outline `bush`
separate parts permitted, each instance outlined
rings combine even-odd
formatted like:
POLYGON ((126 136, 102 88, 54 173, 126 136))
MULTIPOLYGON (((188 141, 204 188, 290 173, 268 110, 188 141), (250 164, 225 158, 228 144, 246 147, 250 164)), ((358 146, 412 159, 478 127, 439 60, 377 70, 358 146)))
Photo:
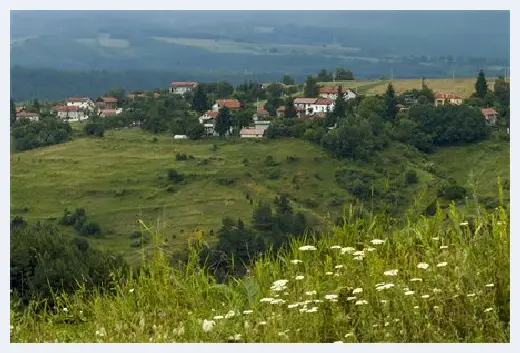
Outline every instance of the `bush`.
POLYGON ((277 164, 277 163, 273 157, 274 156, 269 155, 265 158, 264 163, 265 165, 270 167, 278 165, 277 164))
POLYGON ((103 125, 102 124, 94 123, 89 123, 84 126, 84 131, 85 135, 90 136, 103 137, 104 135, 105 129, 103 125))
POLYGON ((169 169, 167 173, 168 179, 174 183, 179 183, 183 181, 184 180, 184 176, 181 174, 175 169, 169 169))
POLYGON ((294 155, 291 155, 287 156, 287 162, 292 163, 296 162, 297 160, 298 162, 298 157, 292 156, 294 155))
POLYGON ((85 224, 81 227, 81 232, 80 230, 81 235, 86 236, 100 235, 101 234, 101 230, 100 226, 96 223, 92 222, 85 224))
POLYGON ((180 154, 182 153, 177 153, 175 157, 176 160, 179 161, 184 161, 188 159, 188 156, 184 153, 180 154))
POLYGON ((405 178, 405 182, 409 185, 418 183, 418 176, 416 171, 414 170, 408 170, 406 173, 405 178))
POLYGON ((441 196, 450 201, 459 200, 465 198, 467 194, 467 190, 463 187, 459 185, 450 185, 445 187, 441 190, 441 194, 438 196, 441 196))
POLYGON ((217 184, 224 186, 228 186, 233 185, 236 181, 236 179, 234 178, 218 178, 216 181, 217 184))

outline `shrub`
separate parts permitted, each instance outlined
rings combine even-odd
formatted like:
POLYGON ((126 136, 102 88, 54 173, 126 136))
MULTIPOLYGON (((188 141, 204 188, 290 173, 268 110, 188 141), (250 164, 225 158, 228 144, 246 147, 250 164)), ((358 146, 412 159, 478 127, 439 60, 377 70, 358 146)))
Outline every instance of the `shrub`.
POLYGON ((265 158, 264 163, 265 165, 270 167, 278 165, 277 164, 277 163, 273 157, 274 156, 269 155, 265 158))
POLYGON ((188 156, 184 153, 180 154, 182 153, 177 153, 175 157, 176 160, 179 161, 184 161, 188 159, 188 156))
POLYGON ((94 123, 89 123, 84 126, 84 131, 85 135, 90 136, 103 137, 104 135, 105 129, 103 125, 102 124, 94 123))
POLYGON ((175 169, 169 169, 167 173, 168 179, 174 183, 179 183, 183 181, 184 180, 184 176, 181 174, 175 169))
POLYGON ((298 161, 298 157, 292 156, 294 155, 290 155, 285 158, 287 158, 287 162, 291 163, 295 163, 294 162, 298 161))
POLYGON ((408 170, 405 175, 405 181, 407 185, 416 184, 418 181, 418 176, 416 171, 414 170, 408 170))
POLYGON ((439 196, 441 196, 450 201, 459 200, 465 198, 467 194, 467 190, 463 187, 459 185, 453 184, 455 185, 450 185, 443 188, 439 196))
POLYGON ((101 230, 100 226, 96 223, 92 222, 85 224, 81 227, 81 235, 86 236, 100 235, 101 234, 101 230))
POLYGON ((17 215, 12 219, 11 224, 11 228, 21 227, 25 227, 27 224, 27 223, 23 217, 18 215, 17 215))
POLYGON ((218 178, 216 181, 217 184, 224 186, 229 186, 235 183, 236 181, 236 179, 234 178, 218 178))
POLYGON ((267 173, 267 178, 271 180, 276 180, 280 179, 281 175, 281 171, 275 168, 271 168, 267 173))
POLYGON ((315 200, 311 198, 308 198, 303 201, 305 202, 303 202, 306 207, 313 208, 317 208, 319 205, 319 203, 315 200))

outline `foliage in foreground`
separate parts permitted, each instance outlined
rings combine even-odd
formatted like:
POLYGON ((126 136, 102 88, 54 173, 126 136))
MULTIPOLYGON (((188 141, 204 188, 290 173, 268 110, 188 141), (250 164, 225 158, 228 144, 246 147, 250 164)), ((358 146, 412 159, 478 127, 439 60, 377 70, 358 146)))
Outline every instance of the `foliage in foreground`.
POLYGON ((275 257, 268 253, 251 267, 244 278, 220 286, 196 261, 203 244, 194 239, 190 247, 190 259, 186 265, 174 268, 169 265, 159 235, 155 234, 154 256, 124 282, 115 275, 108 291, 99 293, 87 300, 83 289, 70 296, 56 297, 57 307, 36 314, 30 306, 20 311, 11 299, 11 341, 16 342, 319 342, 505 342, 510 341, 509 326, 509 207, 500 207, 489 213, 482 211, 477 218, 465 219, 453 205, 446 215, 440 211, 433 217, 409 218, 406 225, 397 229, 390 228, 384 219, 361 220, 349 212, 342 227, 335 228, 328 234, 293 241, 290 246, 275 257))

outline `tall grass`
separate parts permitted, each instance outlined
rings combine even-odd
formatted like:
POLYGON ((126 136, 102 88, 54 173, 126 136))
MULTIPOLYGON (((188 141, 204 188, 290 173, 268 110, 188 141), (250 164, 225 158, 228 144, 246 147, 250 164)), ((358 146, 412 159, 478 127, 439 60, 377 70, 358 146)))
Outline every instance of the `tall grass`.
POLYGON ((467 222, 453 205, 447 213, 438 212, 433 218, 415 217, 399 229, 391 228, 382 218, 355 222, 347 220, 343 227, 333 228, 330 233, 294 241, 279 255, 267 254, 253 265, 246 276, 224 285, 216 283, 209 273, 198 265, 199 240, 191 243, 188 263, 179 267, 170 266, 159 234, 154 234, 154 251, 151 259, 123 282, 115 272, 110 293, 87 297, 81 288, 72 296, 57 297, 58 307, 37 312, 30 306, 21 311, 11 300, 11 342, 321 342, 506 342, 510 341, 509 324, 509 206, 501 206, 491 212, 480 211, 480 216, 467 222))

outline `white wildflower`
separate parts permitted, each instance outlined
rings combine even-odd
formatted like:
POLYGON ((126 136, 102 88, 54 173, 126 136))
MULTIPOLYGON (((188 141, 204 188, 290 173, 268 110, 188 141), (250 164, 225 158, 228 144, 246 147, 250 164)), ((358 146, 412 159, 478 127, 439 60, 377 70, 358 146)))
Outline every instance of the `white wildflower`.
POLYGON ((318 311, 318 307, 314 307, 312 308, 307 310, 306 312, 310 313, 312 312, 316 312, 318 311))
POLYGON ((318 293, 314 290, 312 291, 307 291, 306 290, 305 295, 310 296, 315 295, 318 293))
POLYGON ((353 254, 353 256, 365 256, 365 252, 362 250, 360 251, 355 251, 353 254))
POLYGON ((274 305, 278 304, 282 304, 286 303, 286 301, 282 299, 275 299, 271 301, 270 304, 274 305))
POLYGON ((271 302, 276 299, 272 298, 267 297, 269 298, 264 298, 260 299, 260 302, 271 302))
POLYGON ((333 275, 333 272, 327 271, 329 272, 324 273, 327 275, 333 275))
POLYGON ((388 303, 388 300, 383 300, 385 299, 379 301, 383 304, 384 304, 388 303))
POLYGON ((391 324, 389 322, 385 322, 384 325, 386 327, 387 327, 391 324))
POLYGON ((409 296, 414 294, 416 292, 409 290, 407 291, 405 291, 404 295, 409 296))
POLYGON ((365 258, 362 256, 356 256, 352 259, 359 261, 361 261, 365 258))
POLYGON ((336 245, 332 246, 331 245, 330 249, 340 249, 343 247, 336 245))
POLYGON ((285 287, 288 281, 289 280, 281 279, 283 280, 278 280, 273 282, 273 284, 271 288, 274 291, 280 291, 285 290, 286 287, 285 287))
POLYGON ((298 303, 294 303, 296 304, 289 304, 287 307, 290 309, 298 307, 298 303))
POLYGON ((381 245, 385 243, 385 240, 379 239, 374 239, 370 241, 372 242, 371 243, 374 245, 381 245))
POLYGON ((64 312, 68 312, 68 310, 66 307, 64 308, 63 309, 64 312))
POLYGON ((97 329, 95 333, 96 335, 97 336, 104 337, 106 333, 105 329, 106 328, 102 327, 98 330, 97 329))
POLYGON ((460 225, 461 226, 468 226, 469 223, 466 221, 465 222, 461 222, 460 225))
POLYGON ((467 294, 467 297, 474 297, 477 295, 474 293, 470 293, 472 294, 467 294))
POLYGON ((442 263, 439 263, 438 262, 437 267, 443 267, 447 266, 447 262, 440 262, 442 263))
POLYGON ((253 310, 244 310, 243 313, 244 315, 248 315, 253 313, 253 310))
POLYGON ((488 284, 486 284, 486 287, 490 287, 488 288, 494 287, 494 284, 492 283, 488 284))
POLYGON ((398 272, 398 270, 396 269, 392 270, 388 270, 384 272, 384 275, 387 276, 396 276, 398 272))
POLYGON ((337 265, 336 264, 335 269, 340 269, 344 267, 344 265, 337 265))
POLYGON ((448 249, 448 246, 444 245, 442 246, 440 246, 439 249, 443 250, 444 249, 448 249))
POLYGON ((257 324, 261 325, 265 325, 268 323, 265 321, 261 321, 257 324))
POLYGON ((355 300, 358 298, 355 296, 350 296, 349 298, 348 296, 346 300, 349 301, 355 300))
POLYGON ((232 310, 230 310, 225 316, 226 319, 231 318, 235 316, 235 312, 232 310))
POLYGON ((318 299, 317 299, 312 302, 316 303, 322 303, 325 301, 318 299))
POLYGON ((395 285, 392 283, 381 283, 376 285, 376 290, 379 291, 392 288, 395 285))
POLYGON ((376 250, 376 249, 372 247, 368 247, 364 249, 365 251, 372 252, 376 250))
POLYGON ((224 319, 224 316, 220 315, 216 315, 218 316, 215 316, 214 315, 213 320, 215 320, 215 321, 224 319))
POLYGON ((426 299, 428 299, 430 296, 426 294, 427 295, 422 295, 421 298, 426 299))
POLYGON ((374 324, 373 327, 373 328, 377 328, 379 325, 378 324, 374 324))
POLYGON ((303 280, 305 277, 303 275, 299 275, 295 277, 295 280, 303 280))
POLYGON ((414 306, 414 309, 419 309, 419 306, 414 306))
POLYGON ((442 292, 442 290, 437 288, 434 288, 433 291, 434 293, 438 293, 442 292))
POLYGON ((355 335, 353 333, 349 333, 344 336, 346 338, 352 337, 355 335))
POLYGON ((355 305, 367 305, 368 303, 368 301, 364 300, 359 300, 355 302, 355 305))
POLYGON ((298 248, 301 251, 312 251, 316 250, 316 247, 311 245, 305 245, 307 246, 302 246, 298 248))
POLYGON ((295 259, 290 261, 292 265, 293 264, 298 264, 304 262, 301 260, 295 259))
POLYGON ((336 277, 339 277, 341 275, 338 273, 334 273, 335 278, 336 277))
POLYGON ((228 340, 236 341, 240 341, 242 337, 242 335, 240 334, 236 334, 233 336, 228 337, 228 340))
POLYGON ((202 324, 202 329, 204 332, 208 332, 212 330, 215 325, 215 321, 211 320, 208 320, 204 319, 204 322, 202 324))
POLYGON ((129 291, 129 293, 133 293, 134 292, 134 288, 131 288, 129 291))
POLYGON ((420 269, 426 269, 430 266, 428 264, 424 262, 421 262, 416 266, 420 269))
POLYGON ((491 307, 490 307, 486 309, 485 308, 484 312, 489 312, 495 310, 491 307))
POLYGON ((337 343, 341 344, 345 342, 342 341, 336 341, 332 343, 339 344, 337 343))
POLYGON ((246 330, 250 328, 250 325, 248 321, 246 320, 244 323, 244 329, 246 329, 246 330))
POLYGON ((328 300, 336 300, 338 297, 338 295, 334 294, 328 294, 330 295, 325 295, 324 298, 328 300))
POLYGON ((350 254, 356 251, 355 248, 351 247, 345 247, 341 249, 341 253, 343 254, 348 253, 350 254))
POLYGON ((352 292, 352 294, 362 293, 363 291, 363 289, 361 288, 355 288, 352 292))
POLYGON ((439 237, 433 237, 432 240, 437 241, 439 241, 439 237))
POLYGON ((414 278, 410 279, 411 282, 415 282, 420 281, 421 282, 424 280, 421 278, 414 278))

